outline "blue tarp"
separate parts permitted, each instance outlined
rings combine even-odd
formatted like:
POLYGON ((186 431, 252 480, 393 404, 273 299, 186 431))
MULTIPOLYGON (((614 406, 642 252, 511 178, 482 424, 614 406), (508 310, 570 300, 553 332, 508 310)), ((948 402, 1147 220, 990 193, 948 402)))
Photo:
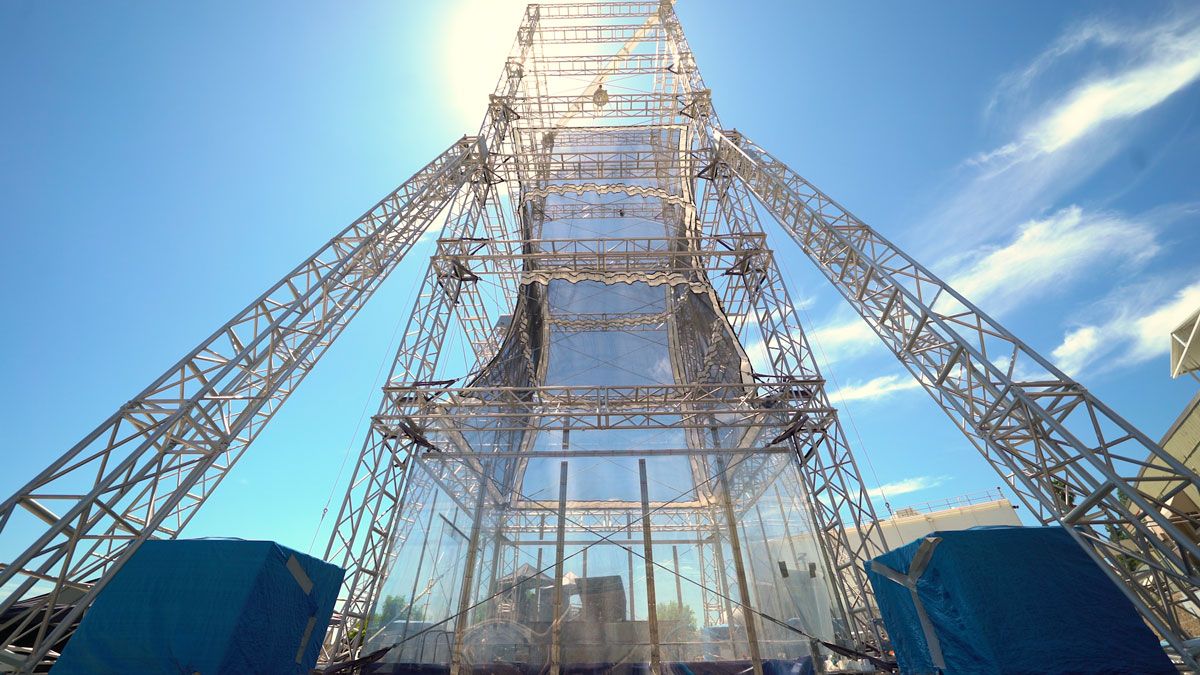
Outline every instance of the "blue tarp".
MULTIPOLYGON (((940 536, 924 571, 915 583, 918 598, 931 624, 944 659, 944 672, 956 675, 989 675, 1001 673, 1084 674, 1132 673, 1173 675, 1177 672, 1131 603, 1065 530, 1059 527, 980 527, 967 530, 936 532, 875 559, 881 564, 906 576, 923 541, 940 536)), ((937 673, 910 589, 877 572, 869 562, 866 569, 903 674, 937 673)))
POLYGON ((53 670, 53 675, 156 673, 215 675, 219 673, 273 673, 306 674, 314 667, 343 576, 343 569, 268 541, 204 540, 152 540, 144 543, 96 598, 53 670))

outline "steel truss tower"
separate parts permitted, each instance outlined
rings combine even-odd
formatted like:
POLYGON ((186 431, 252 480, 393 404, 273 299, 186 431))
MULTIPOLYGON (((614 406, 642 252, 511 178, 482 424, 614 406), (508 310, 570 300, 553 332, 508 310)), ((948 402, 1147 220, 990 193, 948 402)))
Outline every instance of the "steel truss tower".
POLYGON ((1158 632, 1179 647, 1195 607, 1198 517, 1174 501, 1200 479, 954 290, 749 139, 722 126, 669 1, 529 6, 478 135, 458 141, 281 280, 0 506, 0 532, 26 544, 0 571, 0 586, 17 585, 2 603, 0 663, 28 671, 52 662, 78 617, 145 539, 175 537, 366 300, 440 215, 445 222, 324 556, 347 569, 338 615, 326 638, 324 659, 332 663, 389 645, 388 659, 449 665, 457 673, 484 662, 542 663, 555 673, 570 662, 661 661, 702 657, 763 659, 810 649, 804 635, 870 650, 879 637, 861 563, 879 553, 875 514, 757 215, 756 201, 827 277, 1043 523, 1061 522, 1119 585, 1158 632), (438 360, 454 330, 471 346, 473 364, 438 360), (743 346, 762 340, 768 372, 755 372, 743 346), (1151 475, 1163 487, 1140 491, 1137 476, 1151 475))

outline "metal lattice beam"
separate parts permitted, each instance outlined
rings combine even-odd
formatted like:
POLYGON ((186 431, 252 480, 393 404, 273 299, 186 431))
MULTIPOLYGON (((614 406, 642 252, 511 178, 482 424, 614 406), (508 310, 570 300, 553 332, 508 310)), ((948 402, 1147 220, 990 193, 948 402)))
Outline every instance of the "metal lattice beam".
POLYGON ((468 165, 486 152, 477 139, 465 137, 435 159, 263 294, 0 506, 0 534, 8 528, 18 507, 30 511, 46 525, 0 573, 0 586, 23 575, 17 589, 0 602, 0 612, 40 593, 35 582, 50 582, 49 591, 5 627, 9 643, 32 641, 33 646, 24 656, 27 669, 43 659, 137 547, 147 538, 171 538, 178 534, 277 410, 384 279, 391 272, 468 178, 468 165), (51 611, 66 587, 84 592, 66 617, 51 625, 51 611))
POLYGON ((747 185, 802 249, 1043 523, 1060 522, 1118 583, 1155 629, 1186 655, 1182 645, 1181 604, 1196 603, 1199 515, 1180 511, 1169 503, 1170 496, 1200 483, 1193 472, 955 290, 749 139, 734 132, 717 134, 719 162, 747 185), (1149 466, 1159 473, 1162 488, 1151 494, 1138 487, 1138 474, 1149 466))

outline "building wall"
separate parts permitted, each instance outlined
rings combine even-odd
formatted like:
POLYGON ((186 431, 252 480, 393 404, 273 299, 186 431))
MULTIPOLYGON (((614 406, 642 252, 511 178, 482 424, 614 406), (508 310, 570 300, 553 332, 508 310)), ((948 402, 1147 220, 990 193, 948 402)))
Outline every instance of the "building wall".
MULTIPOLYGON (((978 526, 1022 525, 1014 507, 1008 499, 1000 499, 990 502, 958 507, 927 513, 917 513, 912 515, 896 516, 880 522, 885 548, 890 550, 939 530, 960 530, 978 526)), ((855 529, 847 532, 853 546, 858 544, 859 532, 855 529)), ((904 513, 902 508, 898 513, 904 513)))
MULTIPOLYGON (((1167 431, 1160 442, 1160 446, 1194 472, 1200 472, 1200 392, 1198 392, 1167 431)), ((1177 495, 1171 501, 1171 505, 1185 512, 1195 512, 1200 504, 1200 494, 1194 486, 1186 489, 1183 494, 1177 495)), ((1138 488, 1143 492, 1157 496, 1161 495, 1166 483, 1149 479, 1159 476, 1162 472, 1144 468, 1141 473, 1138 488)))

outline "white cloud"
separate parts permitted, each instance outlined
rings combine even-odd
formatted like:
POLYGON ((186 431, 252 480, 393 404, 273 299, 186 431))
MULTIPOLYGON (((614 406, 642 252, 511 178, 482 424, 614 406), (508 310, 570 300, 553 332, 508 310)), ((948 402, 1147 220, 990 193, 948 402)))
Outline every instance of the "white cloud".
POLYGON ((1065 372, 1069 374, 1079 372, 1086 363, 1091 360, 1093 353, 1101 346, 1100 331, 1097 326, 1085 326, 1070 331, 1065 335, 1062 343, 1052 351, 1053 361, 1065 372))
MULTIPOLYGON (((806 332, 810 347, 814 350, 818 363, 818 367, 824 369, 828 364, 860 355, 874 344, 881 344, 877 336, 862 319, 855 317, 847 320, 829 322, 810 332, 806 332)), ((744 348, 751 362, 759 372, 768 372, 770 361, 766 347, 762 340, 756 337, 745 344, 744 348)))
POLYGON ((1016 121, 1014 133, 998 145, 967 160, 963 180, 926 223, 928 253, 939 255, 976 247, 1037 214, 1111 160, 1132 139, 1128 122, 1161 104, 1200 78, 1200 11, 1184 17, 1173 16, 1143 28, 1092 21, 1068 31, 1027 66, 1002 79, 987 113, 1003 105, 1016 121))
POLYGON ((1064 96, 1044 107, 1039 115, 1027 123, 1020 139, 978 156, 974 162, 985 164, 1000 159, 1010 162, 1027 160, 1039 155, 1054 152, 1100 128, 1108 122, 1133 117, 1156 106, 1200 77, 1200 29, 1193 18, 1173 19, 1140 31, 1120 30, 1116 27, 1094 22, 1082 25, 1062 37, 1017 76, 1006 78, 1000 89, 1007 92, 1026 88, 1055 61, 1089 44, 1122 49, 1129 56, 1123 67, 1115 73, 1097 73, 1085 78, 1064 96))
POLYGON ((886 484, 867 491, 869 495, 876 498, 890 498, 938 486, 951 478, 947 476, 922 476, 909 478, 886 484))
POLYGON ((862 354, 874 344, 880 344, 879 339, 862 318, 856 317, 848 321, 828 324, 813 330, 810 341, 819 358, 823 356, 822 365, 862 354))
POLYGON ((1070 206, 1043 218, 1031 220, 1019 226, 1016 236, 1004 246, 978 248, 951 278, 950 285, 976 304, 985 304, 989 313, 998 313, 1012 307, 1032 294, 1043 296, 1105 263, 1117 266, 1143 262, 1159 252, 1153 230, 1147 225, 1112 214, 1086 213, 1079 206, 1070 206))
POLYGON ((1132 360, 1141 361, 1169 352, 1169 341, 1168 334, 1200 307, 1200 282, 1196 282, 1178 292, 1166 303, 1136 319, 1130 329, 1133 344, 1127 356, 1132 360))
POLYGON ((835 394, 839 400, 845 402, 859 400, 878 400, 897 392, 919 388, 919 382, 906 373, 902 375, 890 375, 880 376, 861 384, 849 384, 839 389, 835 394))
POLYGON ((1104 369, 1119 365, 1134 365, 1163 355, 1169 351, 1168 333, 1200 307, 1200 282, 1194 282, 1173 293, 1156 292, 1152 289, 1128 294, 1109 311, 1107 320, 1076 327, 1065 334, 1062 342, 1052 353, 1055 363, 1068 374, 1077 377, 1083 370, 1103 361, 1104 369), (1150 302, 1148 296, 1157 298, 1150 302))
POLYGON ((1046 119, 1029 134, 1038 152, 1052 152, 1072 142, 1108 121, 1132 117, 1156 106, 1200 76, 1200 33, 1187 46, 1188 51, 1142 68, 1123 73, 1117 77, 1090 84, 1075 92, 1046 119))

